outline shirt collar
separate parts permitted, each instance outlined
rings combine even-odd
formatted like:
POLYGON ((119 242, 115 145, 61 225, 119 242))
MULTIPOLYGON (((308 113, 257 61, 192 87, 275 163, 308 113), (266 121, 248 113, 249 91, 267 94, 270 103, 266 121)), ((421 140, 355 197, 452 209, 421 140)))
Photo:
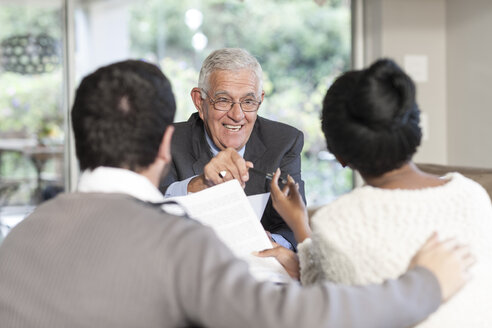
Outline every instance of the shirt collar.
MULTIPOLYGON (((205 137, 208 144, 213 155, 214 156, 216 156, 220 151, 221 150, 217 147, 209 136, 206 130, 205 131, 205 137)), ((247 146, 243 146, 238 152, 241 157, 244 157, 245 147, 247 146)))
POLYGON ((98 167, 93 170, 85 170, 82 174, 79 180, 77 191, 82 192, 116 193, 126 194, 146 202, 163 202, 165 199, 161 192, 144 176, 126 169, 107 167, 98 167))

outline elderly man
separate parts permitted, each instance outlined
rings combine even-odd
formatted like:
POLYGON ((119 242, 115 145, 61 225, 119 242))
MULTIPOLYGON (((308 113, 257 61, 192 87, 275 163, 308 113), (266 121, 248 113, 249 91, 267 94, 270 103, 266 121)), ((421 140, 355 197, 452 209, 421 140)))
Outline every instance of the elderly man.
POLYGON ((413 325, 427 316, 462 286, 466 257, 461 256, 462 250, 442 244, 426 245, 416 257, 411 270, 398 279, 379 285, 364 287, 337 286, 325 283, 306 289, 295 283, 280 286, 272 283, 256 281, 250 274, 246 264, 235 257, 210 229, 190 219, 168 214, 160 206, 164 198, 157 188, 161 175, 167 172, 171 159, 172 124, 175 105, 170 83, 156 66, 138 61, 126 61, 104 67, 83 79, 77 91, 72 113, 76 150, 83 173, 76 193, 61 195, 41 205, 27 218, 12 230, 0 247, 0 321, 3 328, 51 327, 237 327, 400 327, 413 325))
MULTIPOLYGON (((227 48, 213 51, 204 61, 199 76, 198 87, 192 89, 191 96, 198 113, 193 114, 188 121, 175 124, 175 136, 173 140, 173 160, 170 173, 161 183, 160 189, 168 196, 176 196, 185 195, 189 192, 194 192, 235 178, 241 182, 247 195, 252 195, 267 192, 269 185, 264 176, 248 168, 253 167, 262 172, 273 172, 279 167, 285 175, 290 174, 299 185, 299 190, 305 202, 304 184, 301 178, 301 162, 300 155, 303 145, 303 134, 299 130, 284 124, 268 120, 256 115, 264 98, 264 92, 262 88, 262 69, 257 60, 245 50, 236 48, 227 48)), ((292 232, 274 209, 269 200, 261 221, 265 230, 270 231, 275 242, 292 249, 296 244, 292 232)))

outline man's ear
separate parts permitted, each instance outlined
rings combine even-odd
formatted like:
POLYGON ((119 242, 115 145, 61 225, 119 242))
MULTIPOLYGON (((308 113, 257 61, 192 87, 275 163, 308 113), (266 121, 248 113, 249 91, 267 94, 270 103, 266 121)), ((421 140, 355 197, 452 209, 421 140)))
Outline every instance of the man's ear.
POLYGON ((166 128, 159 148, 158 157, 162 160, 167 164, 171 162, 172 158, 171 153, 171 143, 172 137, 174 130, 174 126, 170 125, 166 128))
POLYGON ((199 115, 202 120, 204 120, 204 111, 203 106, 204 100, 202 97, 201 93, 201 89, 197 87, 196 87, 191 90, 191 97, 194 104, 199 113, 199 115))

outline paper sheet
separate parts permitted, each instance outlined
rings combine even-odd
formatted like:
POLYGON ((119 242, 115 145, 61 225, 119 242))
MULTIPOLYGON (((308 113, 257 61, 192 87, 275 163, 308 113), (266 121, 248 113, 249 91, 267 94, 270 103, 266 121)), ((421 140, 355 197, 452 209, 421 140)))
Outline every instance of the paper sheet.
POLYGON ((257 194, 255 195, 247 196, 247 198, 257 217, 260 222, 267 204, 270 197, 270 193, 269 192, 267 193, 257 194))
POLYGON ((291 280, 286 271, 275 258, 260 258, 252 255, 252 251, 258 251, 273 247, 238 181, 233 179, 230 181, 186 196, 170 198, 183 206, 191 217, 213 228, 221 240, 239 257, 248 262, 252 274, 259 280, 267 280, 279 282, 285 282, 291 280))

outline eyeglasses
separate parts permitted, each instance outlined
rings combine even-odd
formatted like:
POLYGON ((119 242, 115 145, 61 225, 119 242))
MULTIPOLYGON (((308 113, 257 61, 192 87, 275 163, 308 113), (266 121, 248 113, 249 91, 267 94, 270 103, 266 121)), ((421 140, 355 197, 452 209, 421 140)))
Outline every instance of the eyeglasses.
POLYGON ((215 110, 222 111, 229 111, 233 108, 234 104, 239 104, 243 112, 254 112, 258 110, 261 103, 261 101, 258 101, 250 97, 242 100, 239 102, 235 102, 228 98, 224 97, 220 97, 216 99, 212 99, 207 92, 207 91, 202 88, 201 90, 206 94, 210 102, 213 106, 215 110))

